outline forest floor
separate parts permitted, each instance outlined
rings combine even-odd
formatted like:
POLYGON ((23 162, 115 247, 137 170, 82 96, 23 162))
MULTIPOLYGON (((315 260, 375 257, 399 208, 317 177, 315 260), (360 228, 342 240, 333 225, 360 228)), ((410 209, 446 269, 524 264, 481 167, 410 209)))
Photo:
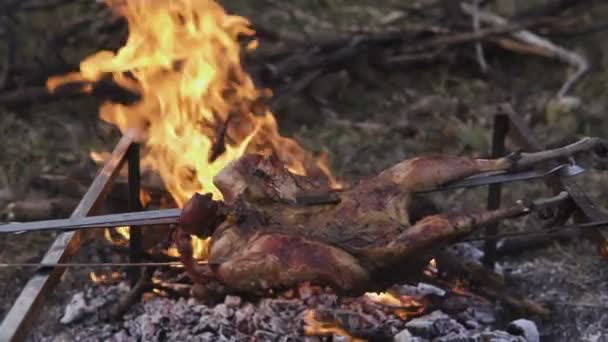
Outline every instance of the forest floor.
MULTIPOLYGON (((553 41, 587 55, 593 70, 573 89, 570 99, 576 105, 555 107, 555 95, 569 71, 567 67, 549 59, 519 54, 495 48, 487 48, 488 73, 481 73, 471 44, 469 58, 443 61, 405 68, 383 69, 374 67, 373 63, 351 63, 326 74, 284 103, 276 112, 282 134, 292 137, 313 152, 328 151, 333 170, 341 178, 352 180, 375 173, 396 162, 414 156, 435 153, 487 156, 490 147, 492 119, 497 104, 509 99, 546 145, 557 145, 581 135, 606 137, 608 130, 608 48, 604 43, 608 35, 600 32, 582 37, 555 37, 553 41)), ((99 102, 93 99, 78 99, 14 108, 0 108, 0 132, 3 142, 0 152, 0 190, 0 211, 11 201, 41 196, 29 188, 31 179, 42 173, 62 174, 90 164, 89 151, 109 151, 116 142, 116 134, 97 118, 99 102)), ((589 242, 579 240, 508 258, 504 263, 505 271, 516 279, 513 286, 522 294, 549 303, 554 315, 539 324, 544 341, 608 341, 608 335, 601 335, 608 323, 608 267, 589 242)), ((385 8, 376 2, 316 1, 314 5, 302 5, 303 10, 337 30, 354 21, 365 23, 372 17, 381 16, 385 8)), ((37 262, 53 240, 55 233, 0 236, 0 262, 37 262)), ((25 44, 18 57, 33 62, 54 54, 35 42, 47 24, 81 14, 89 8, 85 5, 43 15, 18 34, 25 44)), ((31 272, 26 270, 0 269, 0 318, 7 312, 31 272)), ((478 208, 485 206, 485 189, 454 191, 431 196, 442 206, 451 209, 478 208)), ((236 13, 262 20, 285 20, 272 1, 249 2, 229 4, 236 13)), ((548 194, 541 184, 508 185, 503 191, 504 203, 548 194)), ((602 205, 606 205, 608 174, 590 172, 582 178, 586 189, 602 205)), ((63 57, 71 61, 78 61, 96 49, 92 46, 75 49, 63 57)), ((509 230, 537 229, 532 221, 507 223, 509 230)), ((290 30, 297 26, 287 20, 283 29, 290 30)), ((393 1, 386 0, 386 11, 393 1)), ((299 6, 303 1, 294 1, 294 6, 299 6)))

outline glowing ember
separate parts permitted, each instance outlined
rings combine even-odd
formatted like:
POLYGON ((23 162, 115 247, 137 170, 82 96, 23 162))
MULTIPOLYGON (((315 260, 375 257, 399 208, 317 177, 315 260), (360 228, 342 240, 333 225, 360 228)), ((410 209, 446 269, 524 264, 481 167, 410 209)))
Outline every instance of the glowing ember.
POLYGON ((147 192, 143 190, 140 190, 139 196, 140 202, 143 207, 148 207, 146 206, 150 203, 152 199, 151 195, 147 192))
POLYGON ((105 229, 104 235, 106 239, 114 244, 119 245, 126 245, 126 243, 129 239, 130 236, 129 231, 130 228, 127 226, 120 226, 122 227, 117 227, 113 229, 105 229))
MULTIPOLYGON (((247 19, 227 14, 221 6, 212 0, 158 0, 154 1, 136 0, 106 0, 107 5, 128 20, 129 36, 125 46, 115 52, 101 51, 85 59, 80 66, 80 72, 50 79, 46 84, 51 91, 64 84, 76 81, 95 82, 109 76, 120 86, 141 95, 140 100, 133 104, 106 103, 101 107, 100 116, 105 120, 119 127, 123 133, 129 128, 138 130, 138 139, 145 143, 146 153, 141 166, 156 170, 180 208, 194 193, 211 193, 215 199, 221 199, 222 195, 212 182, 214 176, 228 164, 246 152, 276 155, 296 174, 324 174, 337 186, 330 174, 324 158, 316 160, 293 140, 280 136, 274 116, 260 104, 260 99, 268 96, 256 89, 250 77, 242 68, 240 38, 253 36, 247 19)), ((205 255, 206 242, 193 238, 198 256, 205 255)), ((258 42, 250 42, 246 48, 254 49, 258 42)), ((95 155, 96 161, 103 156, 95 155)))
POLYGON ((415 298, 408 296, 398 296, 388 292, 377 293, 369 292, 365 293, 365 297, 374 302, 388 307, 392 309, 394 314, 405 320, 423 314, 425 310, 425 305, 415 298))
POLYGON ((304 315, 304 323, 305 321, 304 331, 305 335, 310 336, 318 336, 337 335, 347 337, 348 341, 355 342, 364 342, 364 340, 353 337, 341 327, 339 323, 333 320, 326 321, 319 317, 317 317, 317 312, 314 310, 307 310, 304 315))
POLYGON ((105 152, 99 152, 91 151, 90 154, 91 159, 97 164, 102 164, 109 158, 110 154, 111 153, 105 152))
POLYGON ((113 284, 118 283, 121 279, 121 274, 117 272, 113 272, 110 274, 98 274, 94 272, 90 272, 89 275, 90 280, 94 283, 99 284, 113 284))
MULTIPOLYGON (((195 259, 207 259, 209 254, 209 246, 210 238, 202 239, 197 238, 192 236, 193 255, 195 259)), ((164 252, 168 255, 172 257, 178 258, 180 255, 176 246, 171 246, 164 252)))
POLYGON ((425 270, 424 271, 425 275, 432 277, 436 276, 438 272, 437 265, 435 258, 432 258, 429 262, 425 270))
POLYGON ((365 294, 365 296, 374 302, 389 306, 392 306, 397 307, 402 305, 401 300, 395 296, 391 294, 386 292, 378 293, 373 292, 369 292, 365 294))
POLYGON ((600 246, 599 250, 600 254, 605 257, 608 257, 608 243, 604 243, 600 246))
POLYGON ((457 279, 451 289, 454 293, 465 296, 470 294, 468 290, 467 291, 468 286, 467 282, 463 280, 457 279))

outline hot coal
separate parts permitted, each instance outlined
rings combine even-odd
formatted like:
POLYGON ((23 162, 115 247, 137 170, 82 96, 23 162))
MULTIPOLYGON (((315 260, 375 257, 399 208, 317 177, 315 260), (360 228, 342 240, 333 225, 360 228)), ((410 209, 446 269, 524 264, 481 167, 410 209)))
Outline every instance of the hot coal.
MULTIPOLYGON (((171 299, 154 295, 150 293, 132 307, 122 320, 110 321, 106 313, 108 308, 128 293, 129 289, 125 282, 114 285, 89 284, 84 291, 74 292, 67 304, 60 322, 64 327, 59 334, 51 336, 44 331, 36 331, 33 337, 37 341, 158 341, 321 341, 331 335, 334 341, 350 341, 349 336, 372 341, 492 341, 535 342, 535 326, 533 322, 524 320, 515 321, 505 330, 495 329, 494 305, 484 301, 467 301, 467 305, 461 311, 436 309, 416 317, 400 317, 393 308, 373 301, 364 296, 354 298, 338 296, 330 290, 307 285, 276 295, 271 298, 247 299, 230 294, 218 305, 206 305, 192 298, 171 299), (319 326, 337 328, 324 331, 314 329, 319 326), (314 315, 315 321, 309 321, 314 315)), ((401 285, 402 291, 425 291, 448 302, 451 298, 448 292, 429 284, 401 285)))

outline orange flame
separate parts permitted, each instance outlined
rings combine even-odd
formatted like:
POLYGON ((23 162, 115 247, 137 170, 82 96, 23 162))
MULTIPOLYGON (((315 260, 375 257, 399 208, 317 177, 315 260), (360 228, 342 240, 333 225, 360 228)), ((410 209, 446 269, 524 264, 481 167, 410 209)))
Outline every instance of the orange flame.
POLYGON ((253 113, 254 108, 263 94, 257 90, 251 79, 241 66, 241 47, 238 40, 241 36, 251 36, 254 32, 248 27, 249 22, 244 18, 227 14, 222 7, 212 0, 157 0, 153 2, 141 0, 117 1, 107 0, 108 4, 127 19, 130 31, 127 44, 116 52, 102 51, 85 59, 80 66, 80 73, 49 79, 48 86, 51 91, 63 84, 76 81, 95 82, 110 74, 119 86, 141 94, 141 100, 133 105, 106 103, 101 107, 101 118, 118 126, 123 132, 130 127, 138 129, 140 139, 146 141, 147 153, 144 164, 157 170, 180 207, 196 192, 212 193, 215 199, 222 199, 221 194, 212 182, 213 176, 246 151, 278 155, 295 173, 304 174, 315 162, 311 155, 292 140, 280 136, 272 113, 262 110, 261 116, 253 113), (209 160, 220 129, 231 116, 226 134, 226 150, 214 160, 209 160))
POLYGON ((388 292, 377 293, 371 292, 365 293, 365 297, 374 302, 394 309, 393 313, 402 319, 407 319, 418 316, 424 313, 425 309, 425 305, 415 298, 408 296, 398 296, 388 292))
POLYGON ((114 284, 120 282, 121 278, 121 274, 117 272, 113 272, 109 274, 98 274, 94 272, 90 272, 89 275, 90 280, 94 283, 99 284, 114 284))
MULTIPOLYGON (((260 100, 268 95, 257 90, 251 78, 242 67, 240 38, 253 36, 254 32, 245 18, 227 14, 219 4, 212 0, 106 0, 107 5, 128 20, 129 34, 126 44, 116 52, 101 51, 81 61, 80 72, 49 79, 46 86, 51 91, 71 82, 93 83, 108 77, 123 88, 140 94, 140 100, 134 104, 104 103, 100 110, 100 118, 119 127, 123 133, 128 129, 136 129, 139 140, 145 143, 146 153, 141 166, 156 170, 180 208, 195 193, 211 193, 215 199, 222 199, 222 195, 212 182, 214 176, 229 163, 247 152, 277 155, 293 173, 306 174, 311 170, 327 174, 330 183, 337 185, 323 160, 317 161, 293 140, 281 137, 273 114, 260 105, 260 100), (223 146, 223 153, 217 153, 216 146, 223 146)), ((253 41, 246 45, 248 49, 256 48, 257 42, 253 41)))
POLYGON ((451 289, 456 294, 465 296, 469 295, 468 286, 467 282, 461 279, 456 279, 451 289))
POLYGON ((316 311, 310 309, 305 312, 304 317, 305 326, 304 327, 304 331, 305 335, 310 336, 316 336, 337 335, 342 336, 348 338, 348 341, 355 342, 365 342, 365 340, 353 337, 346 331, 341 327, 339 323, 332 320, 331 322, 326 322, 317 318, 316 311))
POLYGON ((117 227, 113 229, 105 229, 104 236, 106 240, 111 242, 116 245, 126 245, 126 243, 129 239, 130 235, 129 228, 128 226, 120 226, 122 227, 117 227))

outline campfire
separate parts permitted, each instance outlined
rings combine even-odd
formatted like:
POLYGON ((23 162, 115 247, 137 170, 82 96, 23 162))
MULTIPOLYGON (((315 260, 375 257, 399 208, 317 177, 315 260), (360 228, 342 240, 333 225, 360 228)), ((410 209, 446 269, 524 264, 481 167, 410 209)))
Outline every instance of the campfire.
MULTIPOLYGON (((275 117, 263 103, 270 92, 258 89, 241 65, 242 41, 248 39, 247 49, 254 49, 255 41, 247 19, 227 14, 221 6, 214 1, 159 1, 152 3, 141 1, 108 1, 108 6, 128 21, 129 37, 125 45, 116 52, 101 51, 82 61, 80 72, 49 79, 48 86, 50 92, 77 82, 91 84, 110 77, 115 83, 140 95, 140 100, 130 105, 108 102, 101 107, 99 117, 125 131, 133 128, 137 135, 136 139, 144 144, 145 152, 142 167, 158 173, 176 205, 180 207, 195 193, 209 193, 217 200, 222 200, 222 194, 213 183, 213 178, 230 163, 246 153, 255 153, 279 158, 293 174, 313 176, 335 188, 340 187, 332 176, 323 156, 316 158, 293 140, 280 135, 275 117)), ((193 239, 195 254, 202 256, 206 243, 193 239)))
MULTIPOLYGON (((47 80, 51 93, 76 85, 85 93, 101 82, 111 82, 138 98, 129 102, 105 102, 100 109, 100 118, 116 126, 124 136, 112 154, 91 153, 103 168, 90 193, 100 195, 119 171, 118 166, 128 158, 131 209, 143 212, 94 217, 51 225, 77 229, 106 227, 105 236, 112 244, 130 248, 131 262, 111 265, 128 267, 132 285, 128 288, 120 271, 89 273, 97 292, 78 293, 67 307, 62 323, 75 325, 103 307, 109 321, 130 317, 148 321, 167 316, 170 322, 197 320, 184 332, 209 338, 249 338, 256 341, 277 340, 280 335, 339 336, 353 341, 384 340, 414 341, 413 335, 423 338, 487 338, 534 341, 534 330, 528 320, 512 322, 509 332, 485 329, 497 321, 490 313, 496 301, 529 318, 549 315, 549 309, 510 290, 502 277, 493 271, 497 232, 476 239, 488 241, 486 251, 462 240, 481 228, 565 204, 579 206, 581 194, 558 182, 578 174, 574 156, 593 151, 597 160, 605 158, 607 143, 600 138, 587 138, 546 150, 536 142, 522 138, 527 151, 483 159, 460 156, 422 156, 404 160, 371 177, 349 184, 337 179, 330 169, 327 154, 313 155, 294 140, 280 135, 277 120, 267 105, 272 92, 257 87, 240 62, 243 56, 258 44, 247 19, 229 14, 214 0, 142 1, 106 1, 108 6, 128 23, 129 37, 118 51, 100 51, 83 60, 79 71, 47 80), (555 186, 561 191, 544 198, 455 213, 419 207, 421 193, 533 179, 557 179, 555 186), (160 195, 140 185, 140 171, 159 176, 162 181, 160 195), (176 298, 188 298, 174 305, 180 310, 159 313, 176 298), (115 300, 93 304, 100 293, 115 300), (136 144, 142 145, 143 155, 140 161, 136 144), (151 236, 144 245, 141 236, 151 236), (139 304, 139 313, 129 310, 139 304)), ((513 110, 504 104, 496 117, 523 131, 513 110)), ((159 338, 156 331, 141 334, 140 339, 159 338)), ((45 267, 61 267, 60 257, 45 267)), ((86 208, 76 216, 86 216, 93 207, 86 208)), ((96 327, 97 337, 107 333, 96 327)), ((590 230, 604 223, 590 223, 590 230)), ((42 221, 36 229, 50 224, 42 221)), ((597 244, 605 252, 607 244, 597 244)))

